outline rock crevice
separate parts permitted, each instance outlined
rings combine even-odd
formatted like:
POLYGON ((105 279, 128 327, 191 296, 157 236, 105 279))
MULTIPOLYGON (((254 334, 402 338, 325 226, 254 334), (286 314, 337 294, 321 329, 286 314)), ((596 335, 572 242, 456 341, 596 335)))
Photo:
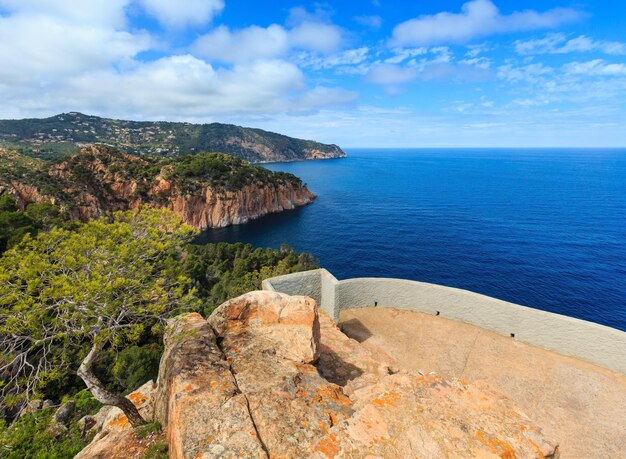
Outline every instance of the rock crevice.
MULTIPOLYGON (((253 411, 250 406, 250 401, 246 395, 240 389, 238 384, 236 375, 233 371, 232 367, 229 362, 228 368, 231 374, 237 390, 239 394, 242 394, 245 400, 246 404, 247 411, 259 442, 261 447, 265 453, 267 457, 270 457, 270 454, 264 442, 260 431, 254 419, 253 411)), ((221 345, 222 340, 219 336, 216 340, 216 344, 224 355, 224 351, 221 345)), ((213 333, 217 335, 214 329, 213 333)))

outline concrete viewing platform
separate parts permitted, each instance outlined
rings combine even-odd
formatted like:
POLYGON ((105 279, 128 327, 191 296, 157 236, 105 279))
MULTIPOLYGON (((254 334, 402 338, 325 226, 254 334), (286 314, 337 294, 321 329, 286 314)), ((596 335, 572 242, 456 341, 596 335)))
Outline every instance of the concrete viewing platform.
POLYGON ((474 326, 427 314, 390 308, 360 308, 342 310, 340 317, 340 327, 346 335, 360 342, 374 352, 385 354, 401 368, 425 372, 435 372, 445 378, 457 378, 469 381, 485 380, 513 401, 555 438, 560 442, 561 458, 592 458, 596 457, 619 458, 626 457, 626 377, 595 365, 520 342, 474 326))

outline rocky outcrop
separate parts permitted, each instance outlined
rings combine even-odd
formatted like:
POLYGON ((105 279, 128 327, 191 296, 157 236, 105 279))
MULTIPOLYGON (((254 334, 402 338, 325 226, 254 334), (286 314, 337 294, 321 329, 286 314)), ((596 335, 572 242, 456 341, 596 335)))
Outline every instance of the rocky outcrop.
POLYGON ((303 151, 306 155, 305 158, 309 160, 329 159, 342 158, 347 156, 338 146, 334 145, 328 145, 326 149, 323 150, 318 148, 304 148, 303 151))
POLYGON ((156 417, 166 428, 170 457, 177 458, 216 457, 228 449, 229 456, 260 457, 265 455, 262 443, 258 437, 254 423, 250 416, 248 401, 238 388, 237 383, 222 352, 218 346, 215 334, 209 324, 196 313, 174 319, 170 322, 165 339, 165 351, 161 361, 155 411, 156 417))
MULTIPOLYGON (((173 187, 167 187, 171 190, 163 206, 181 216, 184 222, 198 229, 215 228, 244 223, 268 214, 290 210, 309 204, 315 199, 315 195, 305 187, 289 185, 263 186, 251 184, 236 192, 219 192, 207 186, 194 195, 183 195, 173 187)), ((152 197, 162 194, 163 181, 149 193, 152 197)))
POLYGON ((131 209, 144 205, 172 210, 186 223, 200 230, 244 223, 268 214, 294 209, 311 203, 316 197, 296 177, 285 174, 275 174, 266 170, 261 174, 257 168, 239 160, 232 161, 222 160, 226 155, 208 159, 211 165, 225 169, 224 176, 215 181, 209 170, 193 178, 193 186, 185 188, 175 179, 166 176, 175 168, 177 160, 165 160, 142 158, 126 154, 112 148, 100 145, 83 148, 80 153, 35 174, 27 178, 0 175, 0 193, 5 191, 14 195, 22 208, 30 202, 52 202, 68 212, 73 220, 85 221, 105 215, 110 212, 131 209), (233 186, 222 185, 223 181, 241 175, 246 177, 233 186))
POLYGON ((12 180, 8 186, 0 186, 0 194, 6 190, 8 192, 15 198, 18 206, 23 210, 28 203, 50 202, 54 203, 54 198, 42 194, 37 187, 25 183, 21 183, 16 180, 12 180))
POLYGON ((319 355, 319 319, 315 303, 312 299, 305 297, 291 297, 283 294, 266 292, 254 292, 228 302, 218 308, 209 320, 216 333, 239 388, 248 400, 251 418, 254 422, 258 435, 270 457, 305 457, 312 451, 317 440, 339 422, 349 417, 352 413, 349 400, 340 387, 324 379, 313 364, 319 355))
POLYGON ((301 457, 326 458, 399 457, 558 457, 558 445, 510 401, 483 382, 470 383, 459 380, 444 380, 437 376, 396 370, 390 359, 372 353, 343 334, 310 298, 289 296, 273 292, 253 292, 221 305, 207 321, 194 314, 179 317, 169 322, 160 370, 155 410, 156 418, 164 425, 172 458, 247 457, 301 457))
MULTIPOLYGON (((391 358, 375 354, 343 334, 325 313, 319 311, 311 298, 270 292, 252 292, 222 304, 207 321, 197 314, 181 315, 168 323, 156 391, 150 383, 129 396, 147 418, 153 409, 155 419, 163 425, 170 457, 190 459, 227 457, 274 458, 440 458, 556 458, 559 454, 558 445, 508 399, 484 382, 469 382, 395 369, 391 358)), ((104 408, 93 424, 103 425, 102 430, 78 458, 117 458, 138 457, 142 447, 123 415, 116 408, 104 408)))

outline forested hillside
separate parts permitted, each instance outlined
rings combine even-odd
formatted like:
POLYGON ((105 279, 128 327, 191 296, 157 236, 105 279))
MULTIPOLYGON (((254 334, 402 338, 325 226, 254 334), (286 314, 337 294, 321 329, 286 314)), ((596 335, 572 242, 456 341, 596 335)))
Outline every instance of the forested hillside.
POLYGON ((345 157, 345 153, 336 145, 323 144, 315 141, 298 139, 262 130, 221 123, 199 124, 172 122, 144 122, 109 119, 73 112, 42 119, 0 120, 0 146, 43 157, 61 157, 75 152, 83 146, 100 143, 118 147, 129 153, 143 155, 173 156, 204 151, 217 151, 230 154, 252 162, 287 161, 345 157))

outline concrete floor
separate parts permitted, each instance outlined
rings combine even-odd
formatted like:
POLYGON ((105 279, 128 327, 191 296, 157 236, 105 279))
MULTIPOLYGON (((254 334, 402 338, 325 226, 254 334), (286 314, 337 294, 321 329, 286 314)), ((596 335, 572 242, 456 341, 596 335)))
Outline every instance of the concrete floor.
POLYGON ((626 377, 589 363, 524 344, 509 338, 466 324, 417 312, 378 308, 360 308, 341 311, 340 326, 345 333, 374 351, 386 354, 400 367, 427 372, 433 371, 447 378, 455 377, 469 381, 485 380, 515 402, 528 416, 539 424, 560 443, 561 457, 565 459, 609 458, 613 459, 626 458, 626 377))

